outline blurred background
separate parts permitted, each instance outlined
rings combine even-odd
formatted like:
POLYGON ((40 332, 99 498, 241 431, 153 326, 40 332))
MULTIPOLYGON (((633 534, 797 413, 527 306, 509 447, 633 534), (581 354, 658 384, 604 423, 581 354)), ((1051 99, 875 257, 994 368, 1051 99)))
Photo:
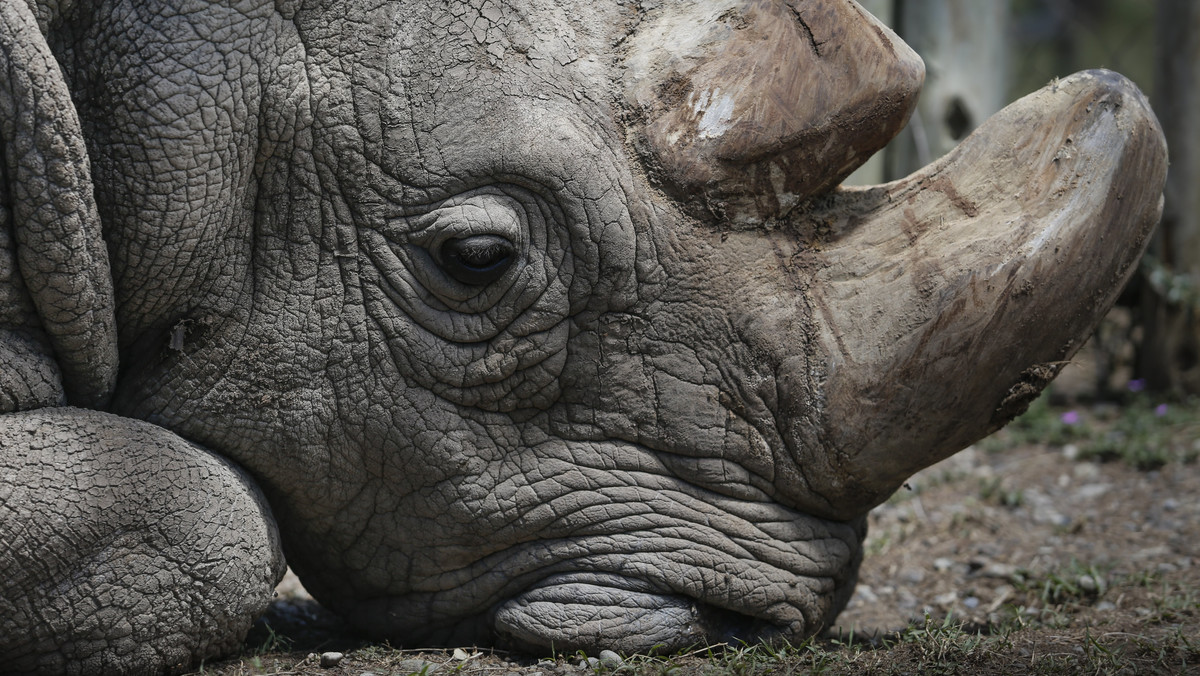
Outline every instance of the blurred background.
POLYGON ((1179 399, 1200 393, 1200 0, 857 0, 897 32, 924 58, 928 75, 918 110, 902 134, 846 182, 854 184, 871 184, 899 178, 943 155, 998 109, 1062 76, 1084 69, 1107 68, 1129 76, 1150 98, 1167 136, 1171 160, 1163 218, 1141 267, 1104 323, 1055 384, 1054 396, 1065 401, 1110 399, 1137 389, 1179 399))

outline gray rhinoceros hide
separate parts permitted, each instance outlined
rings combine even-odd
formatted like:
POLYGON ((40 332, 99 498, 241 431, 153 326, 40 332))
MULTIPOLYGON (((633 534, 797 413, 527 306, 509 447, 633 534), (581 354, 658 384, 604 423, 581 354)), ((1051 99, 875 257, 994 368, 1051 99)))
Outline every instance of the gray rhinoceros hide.
POLYGON ((924 77, 918 57, 850 0, 741 0, 634 2, 307 0, 6 0, 0 8, 0 120, 5 162, 0 217, 0 445, 0 664, 31 670, 157 671, 228 651, 267 602, 282 565, 276 541, 313 595, 365 631, 403 645, 500 644, 530 649, 672 650, 698 642, 805 638, 828 625, 851 596, 868 512, 913 473, 993 431, 1023 409, 1088 335, 1132 272, 1158 213, 1167 156, 1161 133, 1142 95, 1123 77, 1096 70, 1061 80, 1003 110, 948 156, 905 180, 861 190, 835 186, 905 125, 924 77))

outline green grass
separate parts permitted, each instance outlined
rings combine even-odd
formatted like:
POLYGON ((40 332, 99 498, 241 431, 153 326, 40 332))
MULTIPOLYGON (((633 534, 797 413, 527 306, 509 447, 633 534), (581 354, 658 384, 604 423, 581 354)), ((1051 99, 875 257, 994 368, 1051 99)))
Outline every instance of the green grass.
MULTIPOLYGON (((1195 463, 1200 455, 1200 402, 1194 399, 1176 402, 1169 402, 1134 392, 1120 405, 1102 405, 1070 408, 1051 406, 1049 394, 1044 394, 1032 403, 1026 413, 1012 421, 1008 426, 980 443, 981 448, 989 452, 999 452, 1027 444, 1039 444, 1055 447, 1074 446, 1076 460, 1122 463, 1143 471, 1156 470, 1172 462, 1195 463)), ((1007 497, 1001 495, 998 499, 1002 505, 1007 497)))
POLYGON ((1080 447, 1079 458, 1084 459, 1095 459, 1103 462, 1120 461, 1143 471, 1158 469, 1173 461, 1194 463, 1200 451, 1195 442, 1200 425, 1197 421, 1197 408, 1194 402, 1180 404, 1154 403, 1149 397, 1136 397, 1129 405, 1125 406, 1108 427, 1101 429, 1097 439, 1080 447))
POLYGON ((980 498, 985 502, 999 506, 1013 508, 1021 506, 1024 502, 1024 494, 1022 490, 1006 487, 1003 477, 980 478, 980 498))
POLYGON ((1082 563, 1073 559, 1067 566, 1040 574, 1035 574, 1028 571, 1021 571, 1017 580, 1017 589, 1033 593, 1043 604, 1058 605, 1069 603, 1081 604, 1094 602, 1107 591, 1107 572, 1095 565, 1082 563))

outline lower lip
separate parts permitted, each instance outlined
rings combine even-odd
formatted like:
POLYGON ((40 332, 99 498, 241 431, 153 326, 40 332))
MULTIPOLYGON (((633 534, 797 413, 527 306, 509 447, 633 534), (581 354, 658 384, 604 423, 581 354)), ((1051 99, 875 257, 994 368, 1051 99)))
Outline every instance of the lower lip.
POLYGON ((540 648, 551 646, 556 650, 593 650, 606 649, 628 652, 669 652, 701 641, 704 637, 695 602, 682 596, 657 594, 583 582, 568 581, 537 587, 503 603, 495 612, 493 623, 497 634, 519 647, 540 648))

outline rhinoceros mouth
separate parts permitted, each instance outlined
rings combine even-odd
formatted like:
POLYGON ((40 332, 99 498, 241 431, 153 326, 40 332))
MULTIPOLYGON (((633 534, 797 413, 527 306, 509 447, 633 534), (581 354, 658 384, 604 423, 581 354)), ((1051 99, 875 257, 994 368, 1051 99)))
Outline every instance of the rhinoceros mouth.
POLYGON ((612 649, 628 652, 671 652, 696 644, 712 644, 754 638, 765 640, 791 634, 792 623, 781 623, 735 611, 682 594, 662 591, 652 584, 639 580, 609 575, 580 574, 553 576, 500 605, 494 613, 493 626, 498 637, 517 648, 536 649, 551 644, 558 651, 612 649))

